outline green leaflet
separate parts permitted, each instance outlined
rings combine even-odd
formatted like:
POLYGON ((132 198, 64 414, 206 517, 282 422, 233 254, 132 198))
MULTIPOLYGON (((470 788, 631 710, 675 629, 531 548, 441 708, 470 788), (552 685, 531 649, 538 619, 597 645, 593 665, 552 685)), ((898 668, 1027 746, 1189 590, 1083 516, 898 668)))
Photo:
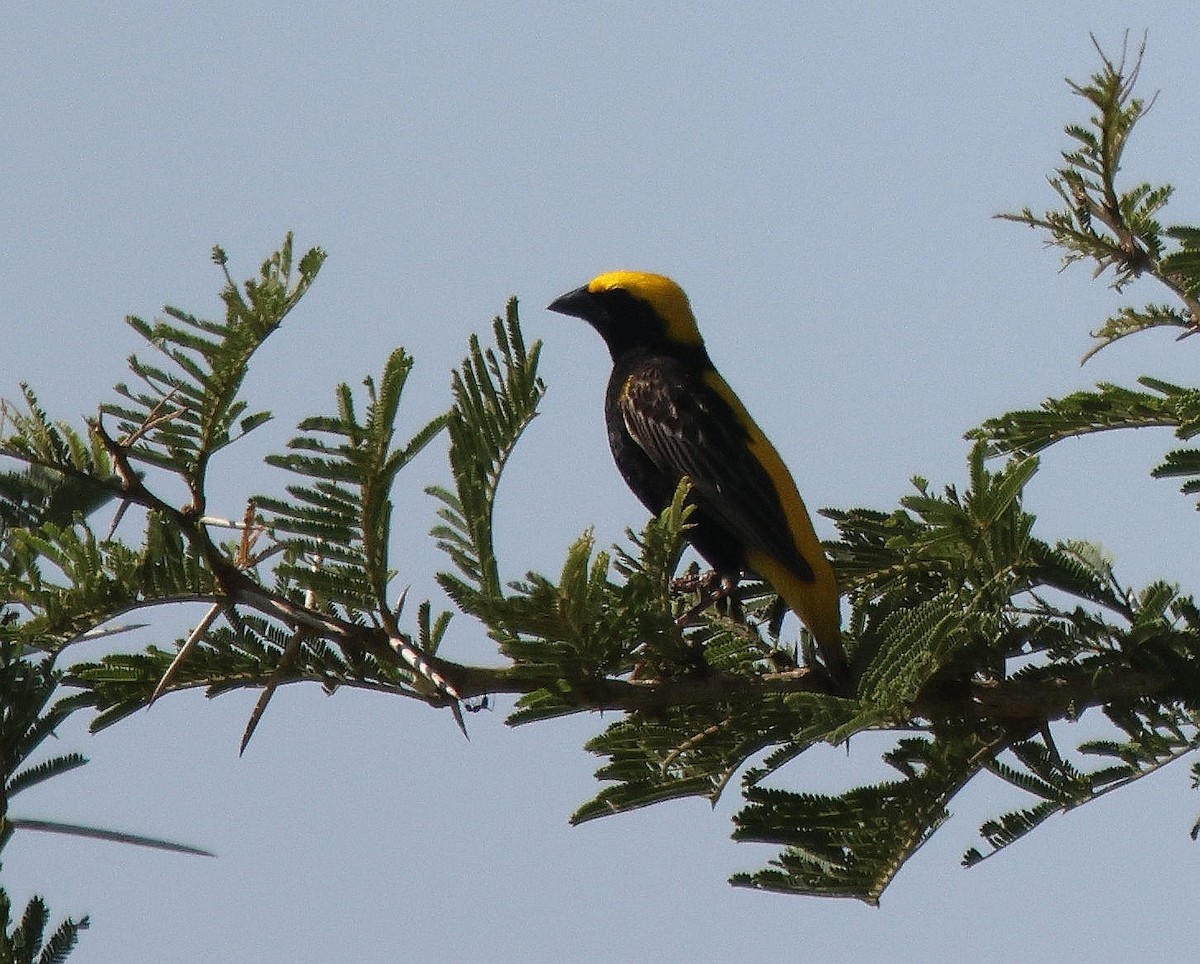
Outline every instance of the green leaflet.
POLYGON ((368 377, 364 383, 367 397, 365 415, 360 419, 351 387, 344 384, 337 387, 337 414, 307 418, 300 424, 301 434, 288 442, 289 454, 267 456, 267 463, 305 478, 305 483, 286 487, 290 500, 258 495, 253 503, 268 515, 266 521, 286 554, 274 570, 277 578, 332 604, 348 619, 391 608, 387 593, 393 573, 389 566, 388 543, 391 534, 392 492, 399 472, 442 431, 447 419, 439 415, 424 425, 402 448, 392 447, 402 394, 414 360, 401 348, 388 357, 378 381, 368 377))

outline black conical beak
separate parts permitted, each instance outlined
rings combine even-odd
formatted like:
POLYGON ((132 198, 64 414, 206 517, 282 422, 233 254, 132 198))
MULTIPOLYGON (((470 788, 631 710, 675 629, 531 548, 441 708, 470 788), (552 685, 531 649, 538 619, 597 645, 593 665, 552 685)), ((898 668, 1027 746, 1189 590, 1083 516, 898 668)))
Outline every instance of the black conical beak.
POLYGON ((594 315, 596 310, 596 298, 586 285, 567 293, 557 298, 547 306, 547 310, 566 315, 580 318, 585 320, 594 315))

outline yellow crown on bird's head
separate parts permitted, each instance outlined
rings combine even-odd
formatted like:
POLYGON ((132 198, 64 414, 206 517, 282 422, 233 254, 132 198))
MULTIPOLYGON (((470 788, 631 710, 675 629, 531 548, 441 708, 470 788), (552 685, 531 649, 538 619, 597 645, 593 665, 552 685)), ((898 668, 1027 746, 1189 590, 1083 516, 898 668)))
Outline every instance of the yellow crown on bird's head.
POLYGON ((620 290, 648 304, 665 324, 667 338, 678 344, 703 344, 688 298, 680 286, 669 277, 659 274, 627 270, 606 272, 594 278, 587 286, 589 293, 596 294, 620 290))

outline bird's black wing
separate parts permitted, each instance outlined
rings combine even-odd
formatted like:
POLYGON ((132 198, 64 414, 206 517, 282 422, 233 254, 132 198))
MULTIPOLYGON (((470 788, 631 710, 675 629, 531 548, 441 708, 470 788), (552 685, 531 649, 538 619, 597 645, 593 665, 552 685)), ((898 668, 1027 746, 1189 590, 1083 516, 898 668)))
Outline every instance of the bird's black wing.
POLYGON ((737 414, 693 368, 673 359, 658 358, 645 361, 628 375, 617 400, 630 437, 664 473, 689 477, 698 508, 746 549, 763 551, 793 567, 802 578, 812 580, 812 569, 795 544, 778 489, 769 472, 750 447, 750 427, 743 425, 737 414))

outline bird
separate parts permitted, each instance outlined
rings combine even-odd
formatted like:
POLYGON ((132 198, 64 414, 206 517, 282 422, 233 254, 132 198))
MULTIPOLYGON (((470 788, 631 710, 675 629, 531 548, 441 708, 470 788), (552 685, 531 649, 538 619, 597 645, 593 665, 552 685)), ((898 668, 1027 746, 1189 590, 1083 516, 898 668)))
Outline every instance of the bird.
POLYGON ((778 453, 710 359, 687 296, 677 283, 661 274, 622 270, 604 273, 552 301, 547 310, 582 319, 598 332, 610 351, 612 366, 605 397, 605 419, 612 456, 625 482, 648 510, 660 514, 671 502, 683 477, 688 479, 693 510, 685 537, 728 586, 734 586, 745 571, 765 579, 809 629, 828 674, 843 681, 848 667, 840 639, 840 596, 835 572, 815 532, 792 475, 778 453))

